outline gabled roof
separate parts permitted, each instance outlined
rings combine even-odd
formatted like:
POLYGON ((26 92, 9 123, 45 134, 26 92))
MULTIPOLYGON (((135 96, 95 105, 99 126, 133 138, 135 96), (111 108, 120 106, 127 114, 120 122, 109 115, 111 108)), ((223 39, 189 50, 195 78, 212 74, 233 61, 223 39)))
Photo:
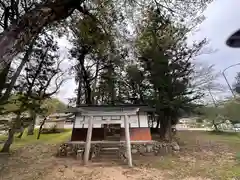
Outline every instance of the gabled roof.
POLYGON ((53 113, 55 114, 51 114, 47 117, 52 118, 62 118, 71 116, 71 114, 69 113, 53 113))
POLYGON ((155 112, 155 108, 153 108, 147 105, 142 105, 130 104, 126 104, 124 105, 82 105, 77 107, 73 107, 68 109, 68 112, 75 113, 81 112, 81 110, 90 111, 118 111, 129 110, 133 110, 137 108, 139 108, 139 111, 142 112, 155 112))

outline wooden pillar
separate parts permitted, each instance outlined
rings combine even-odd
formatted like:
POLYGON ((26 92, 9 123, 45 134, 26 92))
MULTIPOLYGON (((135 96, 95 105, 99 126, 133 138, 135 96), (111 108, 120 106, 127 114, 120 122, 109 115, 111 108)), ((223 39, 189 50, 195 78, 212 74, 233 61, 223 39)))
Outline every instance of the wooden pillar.
POLYGON ((88 127, 87 136, 85 144, 84 159, 84 164, 86 165, 88 163, 89 157, 91 146, 92 131, 93 125, 93 117, 92 115, 89 119, 88 123, 88 127))
POLYGON ((126 114, 124 120, 125 133, 125 137, 126 141, 125 139, 127 151, 128 164, 131 168, 133 165, 132 166, 132 161, 131 146, 130 138, 129 127, 129 122, 128 117, 126 114))

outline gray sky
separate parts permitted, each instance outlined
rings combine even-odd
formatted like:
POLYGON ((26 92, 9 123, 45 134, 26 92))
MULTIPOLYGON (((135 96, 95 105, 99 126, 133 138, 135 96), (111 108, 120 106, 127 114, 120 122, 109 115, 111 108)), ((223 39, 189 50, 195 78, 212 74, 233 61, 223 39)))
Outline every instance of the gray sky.
MULTIPOLYGON (((199 61, 205 62, 209 64, 214 64, 216 71, 223 71, 227 67, 236 63, 240 63, 240 49, 233 49, 226 46, 225 42, 229 35, 240 28, 240 0, 215 0, 212 4, 211 3, 205 12, 206 19, 200 26, 199 31, 195 34, 194 38, 201 39, 205 37, 209 39, 210 41, 209 47, 216 50, 216 52, 208 55, 204 55, 199 57, 199 61)), ((235 66, 235 67, 228 69, 226 73, 228 79, 231 84, 234 82, 234 79, 237 72, 240 71, 240 66, 235 66)), ((222 84, 226 85, 226 83, 222 77, 218 79, 222 84)))
MULTIPOLYGON (((58 92, 57 97, 61 100, 66 103, 68 103, 68 98, 72 98, 75 96, 74 91, 76 87, 74 76, 70 76, 69 74, 68 78, 71 78, 65 82, 60 89, 59 94, 58 92)), ((70 64, 74 65, 73 64, 74 62, 69 59, 69 55, 68 52, 71 47, 71 45, 67 39, 68 38, 64 37, 60 39, 59 38, 58 43, 60 48, 61 56, 64 60, 64 61, 62 64, 61 68, 65 70, 70 67, 70 64)))
MULTIPOLYGON (((204 62, 208 64, 214 64, 216 71, 221 71, 225 68, 233 64, 240 62, 240 49, 233 49, 226 46, 225 42, 229 35, 238 29, 240 29, 240 0, 215 0, 212 4, 211 3, 205 12, 206 20, 200 25, 199 30, 194 34, 193 39, 199 40, 205 38, 210 39, 209 47, 217 51, 214 53, 198 57, 198 61, 204 62)), ((73 97, 74 95, 75 84, 73 79, 64 84, 61 90, 57 96, 66 103, 68 98, 73 97)), ((231 84, 233 83, 236 72, 240 71, 240 66, 236 66, 226 71, 227 77, 231 84)), ((70 47, 65 40, 60 40, 60 46, 66 57, 67 55, 67 49, 65 49, 70 47)), ((223 77, 218 79, 222 84, 226 84, 223 77)), ((222 98, 221 95, 217 95, 219 99, 222 98)))

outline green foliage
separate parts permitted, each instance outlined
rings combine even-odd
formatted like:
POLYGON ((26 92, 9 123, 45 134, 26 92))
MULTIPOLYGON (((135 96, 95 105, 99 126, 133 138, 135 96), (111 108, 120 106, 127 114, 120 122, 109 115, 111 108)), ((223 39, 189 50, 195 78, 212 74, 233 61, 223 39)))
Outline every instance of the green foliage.
POLYGON ((239 94, 240 92, 240 73, 238 72, 235 78, 235 81, 233 85, 233 90, 237 93, 239 94))
MULTIPOLYGON (((65 112, 67 108, 67 106, 62 102, 59 99, 55 98, 48 99, 44 100, 40 105, 41 107, 38 112, 41 115, 47 116, 48 115, 59 112, 65 112)), ((16 94, 11 96, 7 104, 4 105, 3 108, 4 109, 3 114, 7 114, 11 113, 18 112, 22 104, 22 101, 19 100, 22 98, 22 95, 16 94)), ((28 109, 25 109, 25 110, 27 114, 28 109)), ((27 103, 32 105, 32 102, 27 103)))
POLYGON ((229 101, 224 104, 224 108, 222 108, 221 113, 229 120, 234 124, 236 123, 240 123, 240 113, 239 108, 240 110, 240 104, 239 99, 235 99, 237 100, 231 100, 229 101))
POLYGON ((236 157, 236 158, 240 163, 240 152, 237 152, 236 157))
POLYGON ((212 120, 217 118, 217 117, 220 113, 221 112, 220 108, 219 108, 212 106, 208 106, 204 107, 200 107, 202 108, 200 109, 199 110, 204 118, 209 119, 207 120, 212 120))
MULTIPOLYGON (((159 2, 147 2, 148 5, 140 10, 141 15, 134 20, 138 21, 137 28, 136 39, 130 39, 125 33, 126 28, 121 26, 120 17, 123 11, 116 11, 116 5, 111 1, 101 1, 93 3, 95 8, 101 11, 92 11, 90 17, 86 16, 74 19, 74 23, 76 26, 72 28, 74 35, 73 43, 74 47, 70 50, 72 57, 77 61, 74 67, 76 79, 78 84, 76 104, 122 104, 127 103, 146 104, 156 107, 159 115, 176 125, 178 117, 188 113, 195 108, 195 100, 201 98, 203 94, 192 87, 192 79, 194 70, 192 61, 200 52, 202 48, 206 43, 205 39, 199 42, 189 45, 186 43, 187 35, 190 31, 190 27, 177 19, 171 13, 167 12, 164 6, 159 2)), ((183 2, 181 7, 188 7, 189 11, 195 12, 195 7, 189 6, 183 2)), ((194 4, 200 7, 200 4, 192 3, 194 4)))
POLYGON ((1 113, 3 114, 7 114, 13 112, 13 113, 19 111, 20 107, 22 106, 22 102, 21 100, 23 97, 23 95, 19 93, 12 95, 5 104, 1 105, 2 110, 1 113))
POLYGON ((152 96, 156 106, 158 114, 174 118, 179 115, 180 110, 188 111, 193 109, 192 102, 197 99, 201 98, 201 92, 196 92, 190 88, 191 85, 190 78, 193 71, 192 65, 190 59, 198 55, 198 53, 207 42, 204 40, 189 47, 186 43, 186 34, 189 30, 184 26, 175 22, 167 15, 160 14, 158 9, 148 12, 148 18, 143 22, 141 28, 140 26, 141 31, 138 37, 136 45, 140 57, 139 59, 144 70, 145 70, 146 76, 151 86, 150 86, 154 91, 154 96, 152 96))
POLYGON ((199 112, 200 116, 200 117, 209 122, 215 123, 217 125, 223 123, 227 120, 228 120, 233 124, 240 123, 240 114, 239 110, 240 106, 239 99, 234 99, 236 100, 229 100, 220 104, 219 105, 218 107, 210 106, 203 106, 197 110, 199 112))
POLYGON ((63 103, 63 102, 56 98, 50 98, 52 99, 47 99, 42 103, 41 108, 45 109, 46 111, 45 110, 43 114, 46 116, 54 113, 61 113, 66 112, 67 108, 66 104, 63 103))
POLYGON ((146 100, 146 95, 147 85, 145 79, 145 75, 143 71, 136 65, 128 65, 126 69, 126 83, 129 89, 128 93, 128 97, 133 99, 135 102, 132 103, 143 104, 146 100))
POLYGON ((125 56, 124 48, 118 44, 119 40, 119 30, 115 27, 121 18, 121 11, 116 11, 114 1, 97 1, 92 3, 97 11, 93 11, 90 16, 85 16, 79 19, 77 18, 72 21, 76 25, 71 28, 75 37, 72 41, 74 47, 70 50, 71 56, 77 61, 73 68, 75 72, 75 79, 78 84, 77 93, 76 104, 98 104, 96 103, 112 104, 116 103, 117 89, 117 85, 119 81, 120 70, 123 63, 122 62, 125 56))

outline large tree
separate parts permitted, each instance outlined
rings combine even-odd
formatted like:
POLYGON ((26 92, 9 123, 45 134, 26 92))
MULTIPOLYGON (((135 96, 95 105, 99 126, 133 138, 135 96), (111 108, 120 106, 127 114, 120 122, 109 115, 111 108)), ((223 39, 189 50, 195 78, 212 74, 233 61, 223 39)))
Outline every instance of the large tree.
POLYGON ((17 83, 15 86, 15 92, 17 92, 18 96, 17 100, 18 104, 17 109, 13 111, 17 116, 10 127, 7 141, 6 141, 2 150, 4 152, 8 152, 12 143, 12 140, 15 133, 19 128, 24 129, 21 116, 22 117, 23 113, 27 113, 29 115, 28 130, 28 135, 32 135, 34 131, 34 127, 37 114, 42 114, 42 103, 56 93, 59 89, 64 80, 63 73, 60 67, 61 62, 59 59, 58 48, 51 35, 45 35, 37 40, 37 42, 34 47, 31 55, 28 62, 26 64, 24 71, 18 79, 17 83))
POLYGON ((128 65, 126 69, 126 75, 125 79, 126 79, 125 83, 127 87, 125 88, 129 90, 128 91, 124 91, 128 93, 127 98, 132 101, 132 103, 141 104, 145 104, 146 102, 146 98, 147 82, 145 77, 145 73, 136 65, 128 65))
POLYGON ((63 73, 60 67, 61 61, 59 57, 58 47, 52 36, 47 34, 41 38, 40 38, 38 42, 33 50, 33 54, 32 54, 31 59, 27 64, 25 70, 25 74, 21 80, 19 85, 24 87, 23 89, 25 93, 27 108, 31 114, 32 122, 29 127, 28 135, 33 134, 34 124, 35 126, 35 121, 38 110, 41 106, 41 104, 45 99, 49 98, 57 92, 63 82, 63 73))
POLYGON ((158 114, 157 127, 160 123, 160 136, 164 139, 171 139, 171 125, 176 124, 181 109, 187 111, 191 108, 193 101, 202 97, 201 93, 191 88, 191 76, 194 71, 191 60, 198 55, 203 46, 204 46, 207 41, 203 40, 190 46, 187 45, 186 40, 186 35, 189 31, 188 27, 172 19, 168 14, 164 13, 163 14, 159 8, 154 8, 147 13, 147 19, 141 24, 137 42, 138 57, 145 71, 153 92, 153 103, 156 107, 157 113, 158 114))
MULTIPOLYGON (((64 19, 70 16, 76 9, 85 14, 89 14, 87 9, 83 7, 85 0, 60 0, 34 1, 15 0, 10 6, 11 12, 17 12, 16 15, 18 18, 11 22, 7 29, 4 30, 0 35, 0 73, 8 66, 16 55, 20 52, 22 52, 25 45, 29 44, 31 40, 41 32, 43 28, 53 23, 64 19), (30 6, 19 8, 21 4, 25 5, 30 4, 30 6)), ((170 1, 158 2, 159 6, 163 7, 171 13, 178 13, 185 10, 183 14, 186 18, 186 14, 190 17, 196 14, 201 10, 205 8, 207 3, 212 1, 201 1, 203 0, 193 1, 189 0, 180 3, 177 1, 170 1)), ((118 1, 114 1, 113 5, 116 7, 123 6, 130 8, 128 5, 138 5, 142 3, 138 3, 130 0, 127 6, 126 1, 119 3, 118 1)), ((85 4, 93 3, 104 7, 104 0, 103 3, 98 3, 90 2, 85 4)), ((1 0, 1 8, 5 8, 6 4, 1 0)), ((140 7, 144 10, 145 3, 140 7)), ((128 11, 124 14, 128 15, 128 11)), ((95 5, 91 6, 95 9, 94 6, 95 5)))
POLYGON ((77 16, 73 21, 76 27, 71 28, 73 32, 74 36, 72 41, 74 46, 71 50, 71 56, 75 59, 76 63, 74 67, 76 80, 78 86, 77 89, 77 96, 76 103, 77 105, 85 103, 85 104, 100 103, 111 103, 113 104, 116 98, 114 85, 115 85, 114 79, 116 74, 117 68, 120 64, 119 56, 123 55, 122 54, 122 50, 117 50, 117 48, 121 49, 121 47, 117 47, 117 38, 119 41, 119 30, 116 26, 122 19, 121 12, 117 12, 112 1, 105 2, 100 0, 96 10, 89 15, 86 15, 79 19, 77 16), (106 92, 106 96, 102 94, 106 92), (104 96, 107 98, 106 100, 104 96))
POLYGON ((75 74, 75 78, 77 85, 77 94, 76 105, 85 104, 92 104, 94 100, 93 92, 95 88, 92 86, 96 86, 96 82, 99 72, 102 68, 105 57, 104 48, 106 48, 108 39, 107 35, 103 31, 103 29, 99 28, 96 23, 96 20, 91 17, 85 17, 78 21, 72 29, 74 37, 72 38, 73 47, 70 51, 71 56, 76 62, 73 68, 75 74))

